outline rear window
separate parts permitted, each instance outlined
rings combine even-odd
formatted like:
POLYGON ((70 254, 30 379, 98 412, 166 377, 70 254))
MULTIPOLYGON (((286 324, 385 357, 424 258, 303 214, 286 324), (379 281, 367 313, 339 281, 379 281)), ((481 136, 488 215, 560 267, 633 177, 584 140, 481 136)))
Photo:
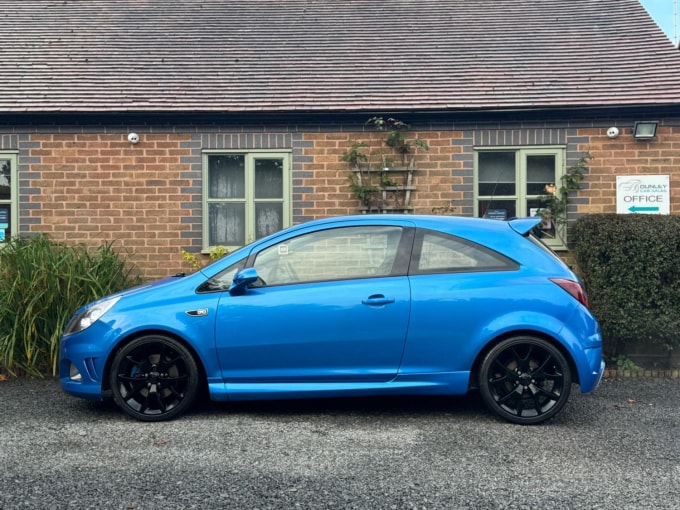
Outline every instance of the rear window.
POLYGON ((503 271, 518 269, 518 264, 506 257, 481 245, 456 237, 432 231, 420 230, 417 237, 410 269, 410 274, 423 274, 457 272, 503 271))

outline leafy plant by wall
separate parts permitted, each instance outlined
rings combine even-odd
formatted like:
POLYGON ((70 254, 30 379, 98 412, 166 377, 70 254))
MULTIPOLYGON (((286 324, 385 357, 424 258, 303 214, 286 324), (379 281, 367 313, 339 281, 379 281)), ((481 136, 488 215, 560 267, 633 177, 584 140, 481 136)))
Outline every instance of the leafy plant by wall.
POLYGON ((399 190, 410 191, 412 174, 415 169, 415 160, 420 150, 429 151, 429 146, 425 140, 409 135, 409 125, 395 118, 372 117, 365 124, 384 134, 377 148, 364 141, 355 141, 340 159, 351 164, 352 170, 348 177, 351 192, 360 200, 362 206, 367 210, 377 212, 390 205, 400 208, 409 205, 400 200, 399 190), (407 176, 403 176, 401 181, 395 179, 396 169, 408 170, 407 176), (386 190, 391 191, 391 200, 388 200, 386 190))
MULTIPOLYGON (((556 234, 566 246, 565 229, 568 219, 568 207, 573 194, 581 188, 581 182, 589 169, 588 164, 593 158, 589 151, 579 158, 577 162, 566 170, 565 174, 560 177, 559 185, 551 185, 552 190, 546 185, 546 190, 547 194, 540 198, 544 205, 537 213, 545 219, 554 222, 555 226, 555 236, 556 234)), ((539 226, 536 230, 536 234, 541 236, 542 232, 539 226)))
POLYGON ((60 335, 71 316, 79 307, 97 298, 142 283, 138 277, 134 276, 126 258, 115 250, 111 242, 92 250, 80 245, 71 245, 52 241, 43 235, 35 238, 15 238, 4 245, 0 251, 0 372, 33 374, 56 373, 58 358, 58 346, 60 335))
POLYGON ((210 263, 220 259, 229 253, 229 250, 225 247, 220 245, 211 250, 207 257, 207 259, 199 255, 182 250, 182 254, 183 260, 189 263, 193 270, 198 270, 205 266, 207 262, 210 263))
POLYGON ((613 358, 624 353, 626 343, 636 341, 663 346, 670 350, 680 346, 680 245, 680 216, 600 214, 584 216, 576 221, 573 231, 574 253, 579 272, 584 280, 593 312, 601 323, 607 356, 613 358))

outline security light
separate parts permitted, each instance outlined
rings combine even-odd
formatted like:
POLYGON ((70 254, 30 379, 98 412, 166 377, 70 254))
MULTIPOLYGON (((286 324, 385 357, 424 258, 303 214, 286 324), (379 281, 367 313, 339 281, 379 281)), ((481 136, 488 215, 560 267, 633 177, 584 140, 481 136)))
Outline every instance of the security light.
POLYGON ((636 121, 634 125, 633 132, 633 137, 637 140, 649 140, 655 138, 658 125, 658 121, 636 121))

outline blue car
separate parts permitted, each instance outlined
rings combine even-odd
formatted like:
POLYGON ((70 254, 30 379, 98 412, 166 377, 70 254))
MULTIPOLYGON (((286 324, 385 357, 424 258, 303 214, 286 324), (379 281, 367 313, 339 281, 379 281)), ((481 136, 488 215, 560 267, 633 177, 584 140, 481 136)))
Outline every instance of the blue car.
POLYGON ((61 338, 59 370, 62 389, 73 396, 96 400, 112 398, 126 414, 143 421, 169 420, 186 412, 204 389, 216 401, 399 395, 461 395, 477 389, 488 409, 512 423, 535 424, 552 418, 565 406, 574 382, 584 394, 595 389, 604 371, 600 327, 589 311, 585 293, 576 275, 532 234, 540 217, 503 221, 461 217, 402 215, 364 215, 323 219, 288 228, 239 249, 189 276, 179 275, 105 297, 76 311, 61 338))

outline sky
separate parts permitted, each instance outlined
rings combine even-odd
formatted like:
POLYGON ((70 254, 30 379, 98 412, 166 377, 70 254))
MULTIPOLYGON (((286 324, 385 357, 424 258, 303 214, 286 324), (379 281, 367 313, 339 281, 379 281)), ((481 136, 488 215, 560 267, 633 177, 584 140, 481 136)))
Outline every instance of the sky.
MULTIPOLYGON (((679 34, 675 35, 675 24, 674 19, 675 9, 674 4, 677 3, 673 0, 640 0, 641 3, 656 22, 663 30, 671 41, 677 43, 678 42, 676 38, 679 34)), ((680 10, 680 0, 678 0, 678 10, 680 10)), ((678 26, 678 31, 680 31, 680 26, 678 26)))

